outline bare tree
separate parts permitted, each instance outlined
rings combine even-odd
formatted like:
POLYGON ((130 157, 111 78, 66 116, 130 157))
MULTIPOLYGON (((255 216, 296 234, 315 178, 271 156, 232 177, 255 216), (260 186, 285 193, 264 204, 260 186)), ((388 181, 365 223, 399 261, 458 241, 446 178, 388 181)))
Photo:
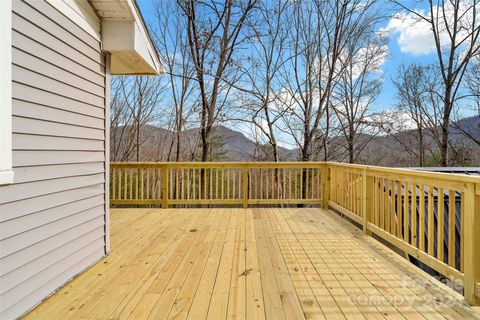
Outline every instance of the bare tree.
POLYGON ((415 144, 413 145, 407 141, 400 141, 407 152, 417 159, 417 165, 421 167, 425 166, 426 142, 425 136, 427 132, 426 127, 425 112, 427 109, 425 105, 427 103, 425 95, 426 94, 424 85, 426 78, 425 68, 415 64, 407 66, 401 65, 397 74, 396 79, 392 79, 397 91, 397 102, 399 109, 404 110, 409 115, 415 126, 416 135, 415 136, 415 144))
POLYGON ((285 13, 290 6, 289 2, 281 0, 272 1, 264 0, 258 2, 257 14, 254 18, 245 20, 247 27, 253 31, 249 42, 250 52, 240 67, 242 78, 237 88, 240 93, 242 106, 245 111, 244 118, 238 120, 251 123, 261 135, 255 135, 259 139, 265 137, 271 149, 271 157, 267 157, 268 160, 279 161, 278 143, 276 136, 276 124, 284 114, 278 109, 277 97, 278 89, 281 88, 280 71, 286 61, 286 46, 288 23, 285 19, 285 13))
POLYGON ((448 150, 450 142, 449 138, 451 118, 455 106, 464 96, 462 92, 465 75, 472 58, 479 54, 480 48, 480 25, 479 20, 480 0, 467 1, 455 0, 448 1, 442 0, 428 0, 428 13, 405 6, 403 1, 394 1, 394 3, 430 26, 435 45, 436 56, 443 87, 441 91, 443 104, 442 108, 440 153, 442 166, 448 166, 450 162, 448 150))
POLYGON ((254 9, 256 0, 240 1, 227 0, 220 2, 213 0, 204 2, 192 0, 177 1, 186 19, 186 28, 189 52, 195 69, 195 79, 198 84, 201 103, 200 129, 202 148, 202 161, 207 161, 209 155, 211 134, 217 118, 231 87, 226 85, 226 90, 222 92, 222 85, 227 84, 223 79, 227 77, 228 69, 233 66, 234 54, 238 47, 245 39, 244 29, 245 21, 254 9))
POLYGON ((300 159, 304 161, 311 161, 320 143, 322 147, 324 160, 328 160, 328 143, 330 131, 332 92, 337 81, 345 66, 340 63, 341 56, 353 39, 362 35, 371 26, 376 24, 381 17, 376 10, 377 0, 362 1, 358 0, 325 1, 318 0, 314 1, 295 1, 293 5, 293 13, 291 19, 290 37, 291 65, 284 68, 283 74, 287 83, 285 90, 286 98, 284 104, 290 117, 284 119, 286 131, 290 133, 300 150, 300 159))
MULTIPOLYGON (((480 62, 478 60, 471 64, 467 78, 467 83, 469 91, 473 99, 472 108, 474 114, 480 116, 480 62)), ((480 54, 479 57, 480 59, 480 54)))
POLYGON ((339 62, 342 70, 334 87, 332 100, 333 106, 333 110, 339 123, 338 128, 341 136, 345 139, 347 152, 348 162, 353 163, 357 162, 360 154, 374 136, 373 127, 368 127, 367 117, 371 106, 379 96, 383 82, 379 74, 380 68, 388 53, 386 42, 387 38, 377 34, 375 28, 375 24, 367 24, 363 33, 356 37, 352 38, 340 56, 339 62))
MULTIPOLYGON (((480 117, 480 63, 477 59, 475 62, 471 64, 466 77, 467 81, 466 82, 468 90, 471 96, 470 104, 469 106, 474 116, 480 117)), ((471 127, 465 128, 461 125, 461 119, 462 115, 456 115, 456 120, 452 122, 455 129, 456 129, 466 137, 476 144, 480 146, 480 124, 475 127, 471 127)))
POLYGON ((194 96, 195 90, 192 79, 194 71, 189 54, 185 30, 181 15, 179 8, 175 3, 167 1, 158 1, 155 6, 155 15, 158 26, 153 32, 155 41, 166 70, 169 82, 169 102, 173 105, 174 115, 173 134, 167 155, 167 161, 170 161, 173 147, 175 144, 175 154, 174 161, 181 161, 181 150, 182 134, 188 118, 193 114, 193 107, 197 102, 194 96))
POLYGON ((112 90, 111 115, 111 138, 112 154, 113 160, 118 161, 140 160, 141 146, 143 142, 141 132, 144 125, 155 120, 159 112, 159 107, 158 102, 165 87, 161 77, 155 77, 135 76, 131 77, 125 76, 120 76, 113 80, 112 90))
POLYGON ((110 142, 110 150, 111 148, 110 156, 112 161, 128 161, 135 150, 135 129, 132 124, 133 122, 133 115, 128 108, 124 99, 123 100, 122 84, 125 78, 118 76, 120 77, 112 77, 111 86, 110 120, 111 129, 110 130, 111 137, 110 142))
MULTIPOLYGON (((392 79, 397 91, 398 123, 391 125, 383 123, 382 128, 385 132, 390 134, 404 149, 412 159, 411 163, 420 166, 425 166, 427 161, 427 152, 431 156, 430 163, 438 165, 441 160, 438 155, 442 144, 442 132, 441 128, 443 113, 443 99, 437 88, 442 88, 438 67, 434 65, 424 65, 413 64, 409 65, 401 65, 397 73, 396 79, 392 79), (397 129, 391 130, 394 126, 397 129), (414 134, 410 134, 413 130, 414 134)), ((453 145, 449 141, 451 151, 455 151, 453 145)))

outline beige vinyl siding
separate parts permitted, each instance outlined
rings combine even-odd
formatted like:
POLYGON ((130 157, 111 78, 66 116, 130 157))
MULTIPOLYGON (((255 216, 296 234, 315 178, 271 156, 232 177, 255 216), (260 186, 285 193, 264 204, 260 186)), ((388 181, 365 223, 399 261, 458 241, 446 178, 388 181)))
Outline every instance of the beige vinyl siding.
POLYGON ((15 0, 13 4, 12 29, 13 57, 12 74, 13 84, 12 93, 13 167, 15 174, 13 184, 0 186, 0 319, 11 319, 20 316, 39 303, 77 274, 103 257, 106 249, 105 229, 106 225, 106 147, 106 73, 105 55, 100 51, 101 46, 98 40, 71 21, 48 2, 37 0, 15 0))

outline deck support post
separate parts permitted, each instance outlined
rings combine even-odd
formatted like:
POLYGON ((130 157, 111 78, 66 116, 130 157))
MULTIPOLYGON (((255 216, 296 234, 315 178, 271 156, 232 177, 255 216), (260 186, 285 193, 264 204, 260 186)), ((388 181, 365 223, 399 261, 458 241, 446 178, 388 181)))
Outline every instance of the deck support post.
POLYGON ((330 169, 328 163, 324 163, 321 168, 322 174, 322 192, 323 190, 322 197, 322 208, 324 209, 328 209, 328 205, 330 194, 330 169))
POLYGON ((362 169, 362 204, 363 226, 363 231, 365 235, 369 235, 372 233, 368 229, 368 224, 370 221, 370 217, 372 210, 372 193, 373 177, 367 175, 367 169, 362 169))
POLYGON ((248 187, 249 183, 249 173, 248 166, 245 165, 243 168, 243 207, 244 209, 248 208, 248 203, 249 197, 248 193, 249 193, 248 187))
POLYGON ((162 208, 164 209, 168 208, 168 171, 167 164, 164 164, 162 167, 162 208))
POLYGON ((465 228, 464 235, 464 297, 466 302, 471 305, 480 305, 480 293, 478 289, 480 281, 480 184, 476 184, 472 183, 466 183, 464 202, 465 200, 464 223, 463 227, 465 228))

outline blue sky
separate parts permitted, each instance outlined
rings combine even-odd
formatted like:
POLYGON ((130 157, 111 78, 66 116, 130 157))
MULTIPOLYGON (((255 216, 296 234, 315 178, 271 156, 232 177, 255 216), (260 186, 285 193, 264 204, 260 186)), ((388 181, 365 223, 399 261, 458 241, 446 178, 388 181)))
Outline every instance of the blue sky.
MULTIPOLYGON (((420 64, 427 64, 435 61, 435 55, 432 50, 432 44, 428 29, 423 26, 413 26, 410 20, 403 21, 387 19, 382 25, 379 25, 379 29, 389 27, 392 31, 390 35, 389 48, 390 54, 383 64, 382 69, 384 81, 383 89, 372 111, 384 111, 395 107, 395 89, 391 80, 396 74, 399 66, 403 63, 409 64, 414 62, 420 64)), ((152 23, 154 18, 153 14, 154 0, 137 0, 143 15, 148 24, 152 23)), ((418 6, 418 1, 410 0, 404 3, 419 10, 426 9, 418 6), (417 6, 412 6, 415 2, 417 6)), ((393 13, 400 11, 393 8, 385 0, 385 12, 389 12, 393 13)), ((176 1, 174 0, 159 0, 162 1, 176 1)))
POLYGON ((377 110, 380 111, 393 108, 395 104, 395 89, 392 83, 391 79, 396 76, 399 66, 403 63, 408 64, 412 63, 423 64, 427 64, 434 61, 434 54, 417 54, 401 52, 398 42, 399 33, 396 33, 391 36, 389 43, 390 54, 383 65, 383 76, 384 80, 383 89, 377 101, 376 106, 377 110))

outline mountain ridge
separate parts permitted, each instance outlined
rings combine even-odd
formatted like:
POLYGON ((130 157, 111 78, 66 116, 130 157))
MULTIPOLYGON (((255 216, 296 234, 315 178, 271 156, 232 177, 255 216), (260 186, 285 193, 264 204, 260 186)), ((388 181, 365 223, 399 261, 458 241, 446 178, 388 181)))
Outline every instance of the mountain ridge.
MULTIPOLYGON (((213 152, 215 156, 211 161, 272 161, 265 155, 270 154, 270 145, 255 143, 243 133, 219 124, 213 131, 213 152)), ((359 139, 366 139, 370 141, 360 155, 358 162, 378 165, 391 166, 408 166, 412 161, 406 154, 404 147, 398 142, 402 140, 413 141, 415 137, 415 130, 407 130, 387 135, 377 135, 361 134, 359 139)), ((174 133, 166 129, 151 125, 144 125, 141 134, 142 145, 141 158, 147 161, 173 161, 175 157, 174 133)), ((198 137, 199 129, 193 128, 182 131, 181 140, 181 161, 194 161, 196 152, 199 145, 198 137)), ((461 144, 465 151, 474 163, 480 164, 480 147, 460 132, 460 130, 452 126, 450 130, 451 139, 453 144, 461 144)), ((474 116, 458 120, 459 127, 470 132, 475 137, 480 139, 480 116, 474 116)), ((280 161, 297 161, 300 150, 278 147, 280 161)), ((343 149, 346 142, 343 137, 336 137, 331 140, 333 146, 343 149)), ((433 155, 435 151, 435 145, 433 139, 427 139, 427 147, 433 155)), ((334 161, 345 161, 345 155, 334 155, 334 161)))

